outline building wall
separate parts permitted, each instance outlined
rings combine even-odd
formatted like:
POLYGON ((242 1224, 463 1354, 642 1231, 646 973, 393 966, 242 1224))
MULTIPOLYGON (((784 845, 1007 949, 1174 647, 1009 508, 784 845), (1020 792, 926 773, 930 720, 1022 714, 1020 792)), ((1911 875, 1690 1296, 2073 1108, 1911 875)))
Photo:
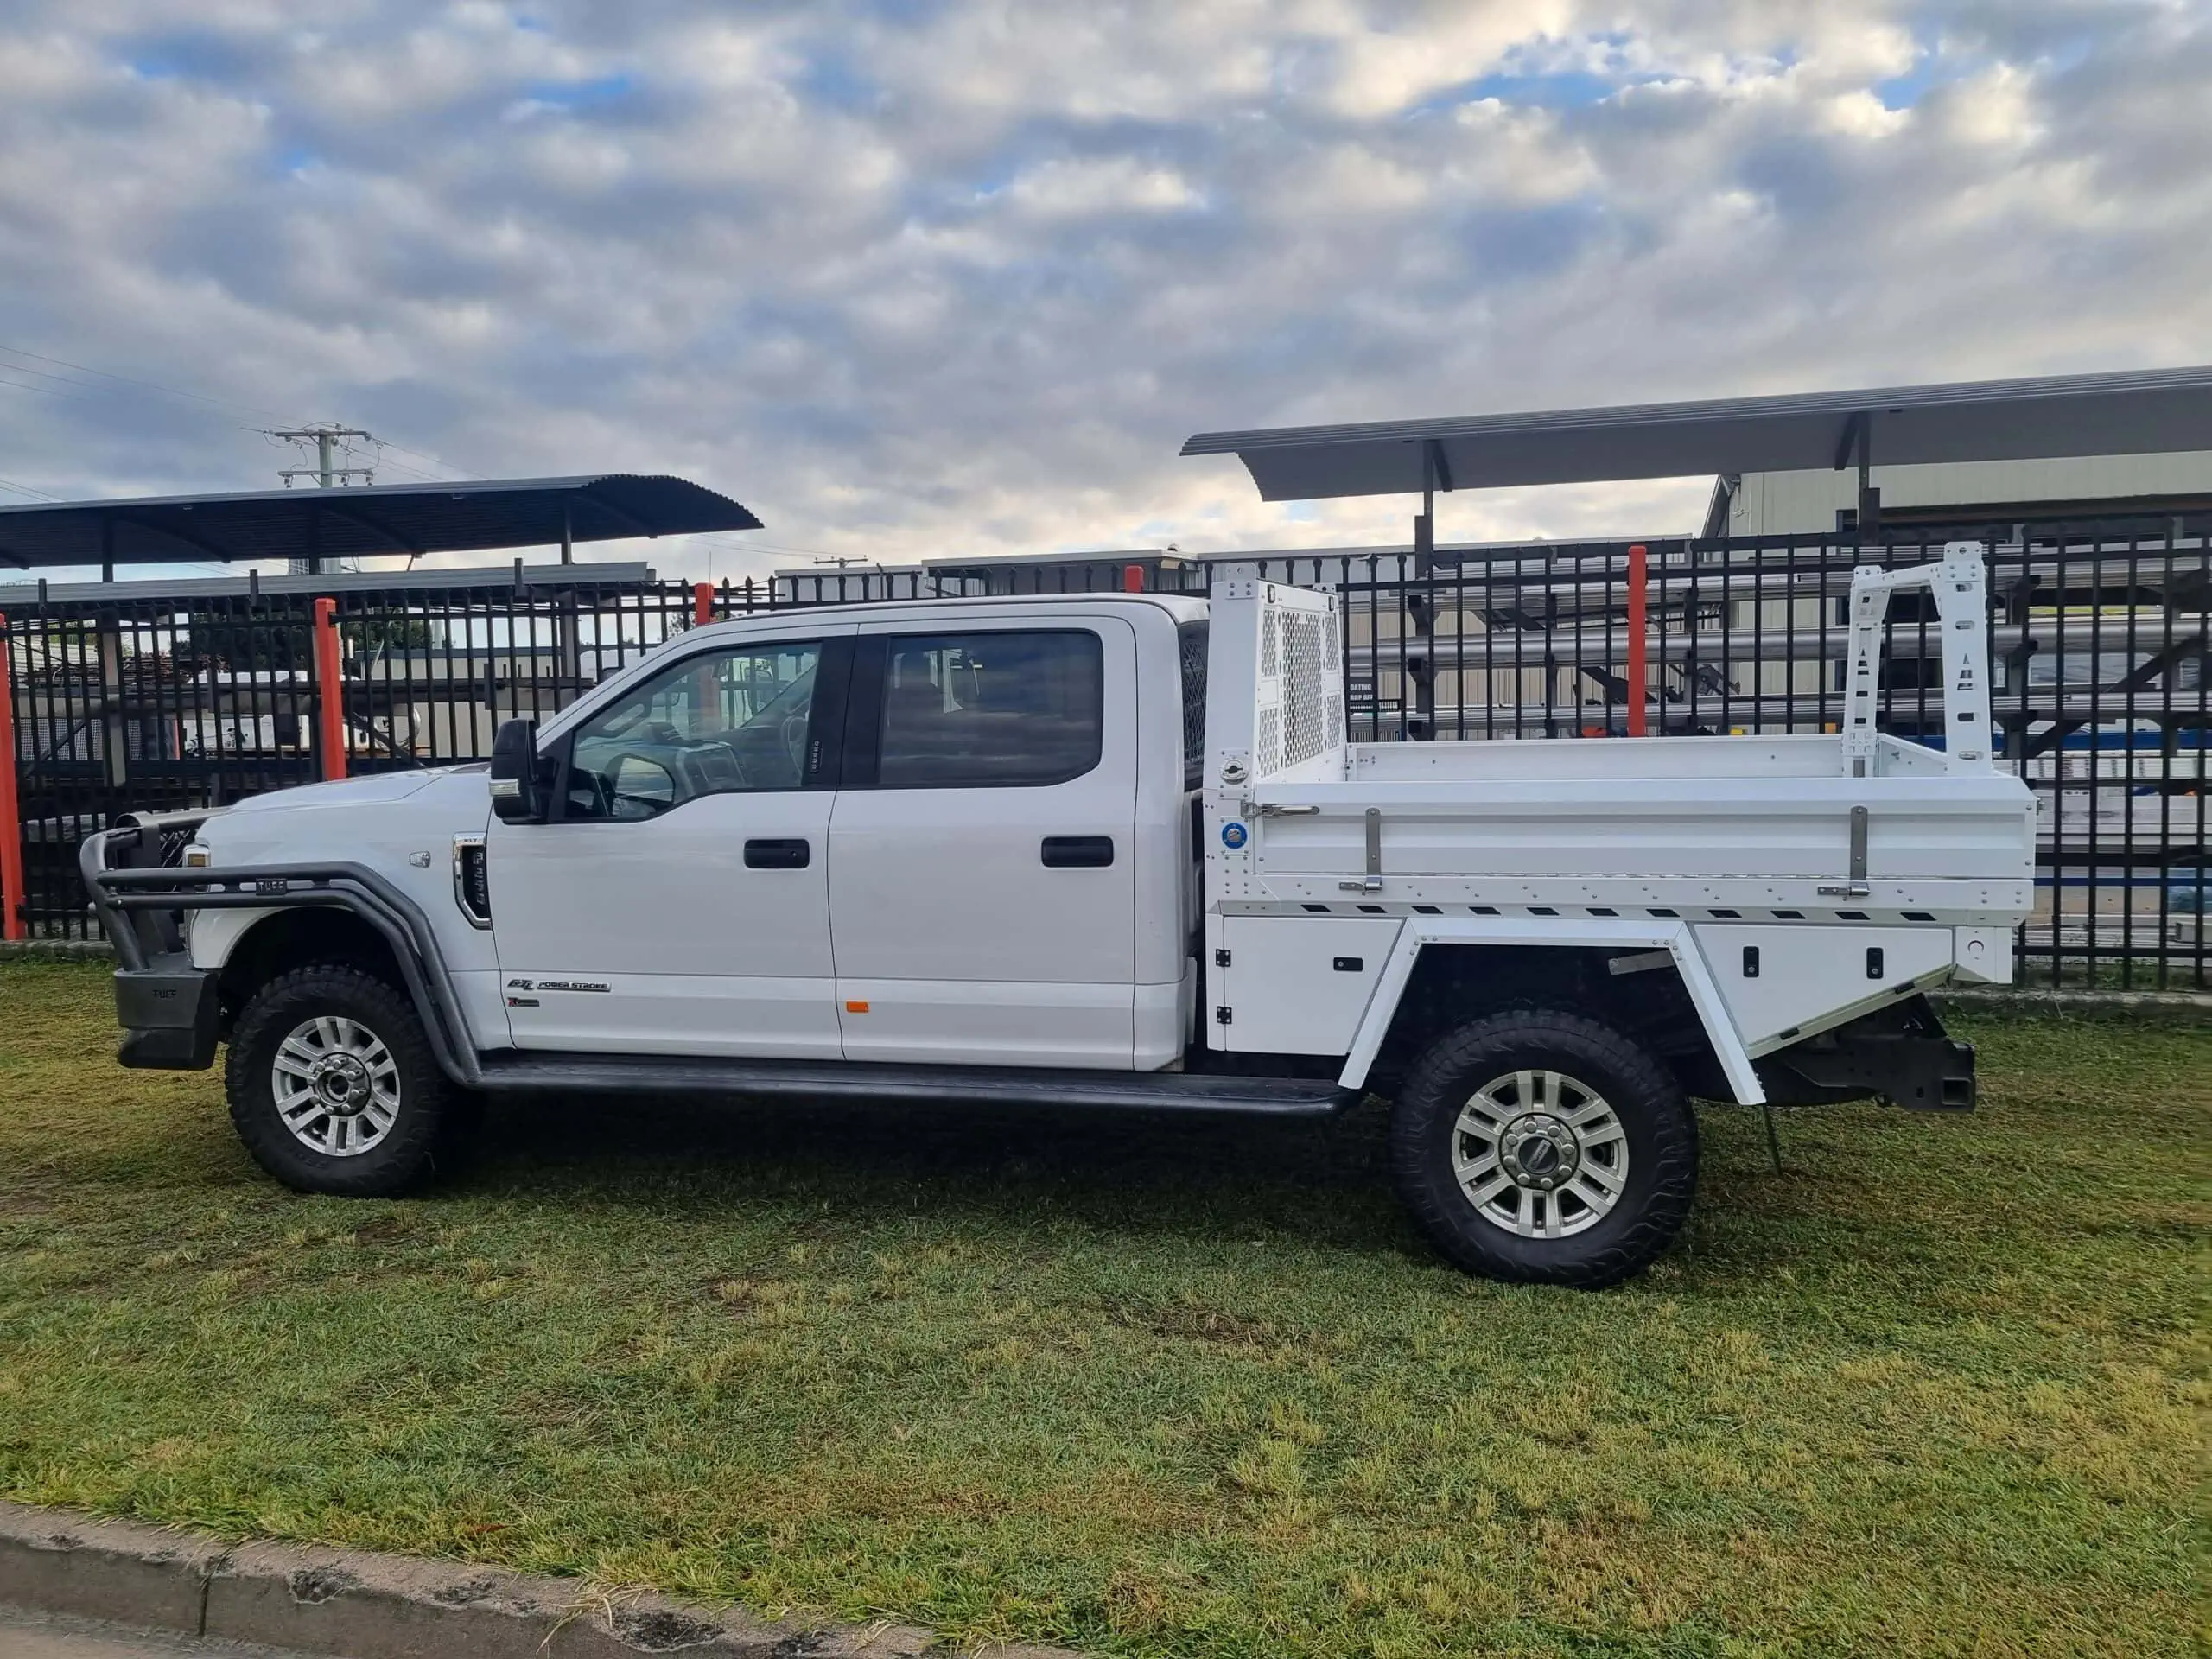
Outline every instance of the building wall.
MULTIPOLYGON (((2212 451, 1872 467, 1872 480, 1880 489, 1884 510, 1988 504, 2075 501, 2212 493, 2212 451)), ((1838 511, 1856 508, 1856 467, 1743 474, 1731 506, 1728 534, 1741 536, 1830 532, 1836 529, 1838 511)))

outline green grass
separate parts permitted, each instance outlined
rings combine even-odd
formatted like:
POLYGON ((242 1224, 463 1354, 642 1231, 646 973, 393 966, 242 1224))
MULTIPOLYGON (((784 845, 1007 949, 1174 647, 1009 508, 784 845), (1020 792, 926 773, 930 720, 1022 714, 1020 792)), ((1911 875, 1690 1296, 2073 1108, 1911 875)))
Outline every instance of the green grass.
POLYGON ((923 1621, 964 1641, 1022 1637, 1130 1655, 2164 1654, 2201 1640, 2202 1303, 2211 1036, 2169 1027, 2090 1022, 1982 1025, 1985 1109, 1960 1121, 1850 1107, 1783 1116, 1784 1173, 1771 1173, 1754 1113, 1710 1109, 1699 1211, 1680 1249, 1643 1281, 1603 1295, 1500 1287, 1443 1268, 1413 1236, 1384 1186, 1380 1122, 1188 1127, 923 1112, 688 1111, 562 1104, 494 1110, 486 1161, 418 1200, 354 1203, 291 1195, 258 1174, 232 1136, 214 1077, 119 1071, 103 970, 83 963, 0 964, 0 1493, 182 1524, 494 1561, 781 1610, 923 1621))

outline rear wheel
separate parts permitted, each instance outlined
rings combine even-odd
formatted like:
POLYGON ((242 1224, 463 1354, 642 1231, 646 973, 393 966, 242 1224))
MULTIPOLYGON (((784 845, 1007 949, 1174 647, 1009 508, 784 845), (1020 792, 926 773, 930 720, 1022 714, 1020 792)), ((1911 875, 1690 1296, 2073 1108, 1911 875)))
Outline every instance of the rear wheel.
POLYGON ((251 1153, 269 1173, 296 1190, 348 1196, 386 1196, 404 1191, 425 1175, 452 1137, 448 1118, 460 1116, 413 1007, 404 995, 381 980, 346 966, 317 965, 296 969, 271 980, 251 998, 238 1020, 226 1060, 226 1089, 234 1124, 251 1153))
POLYGON ((1393 1109, 1393 1162, 1399 1192, 1440 1251, 1467 1271, 1498 1280, 1597 1288, 1638 1274, 1670 1245, 1688 1216, 1694 1190, 1698 1148, 1695 1118, 1675 1078, 1657 1058, 1614 1028, 1565 1011, 1513 1010, 1470 1022, 1438 1039, 1415 1063, 1393 1109))

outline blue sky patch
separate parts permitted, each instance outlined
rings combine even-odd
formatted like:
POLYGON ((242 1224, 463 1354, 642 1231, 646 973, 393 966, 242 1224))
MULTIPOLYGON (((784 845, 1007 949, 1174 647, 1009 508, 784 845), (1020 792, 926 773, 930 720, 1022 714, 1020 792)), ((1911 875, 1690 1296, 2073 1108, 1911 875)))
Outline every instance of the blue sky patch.
POLYGON ((635 89, 632 77, 626 73, 617 73, 583 81, 549 82, 534 83, 525 89, 525 97, 540 103, 578 112, 617 103, 635 89))

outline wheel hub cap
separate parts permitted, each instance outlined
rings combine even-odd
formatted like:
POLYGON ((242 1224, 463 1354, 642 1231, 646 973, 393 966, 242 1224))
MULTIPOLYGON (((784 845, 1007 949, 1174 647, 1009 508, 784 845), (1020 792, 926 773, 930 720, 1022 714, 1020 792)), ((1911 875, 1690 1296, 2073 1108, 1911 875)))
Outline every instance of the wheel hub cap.
POLYGON ((399 1068, 389 1048, 372 1029, 357 1020, 340 1015, 320 1015, 301 1021, 279 1045, 270 1064, 271 1094, 280 1120, 300 1145, 325 1156, 350 1157, 366 1153, 383 1142, 397 1120, 401 1104, 399 1068))
POLYGON ((1572 1129, 1556 1117, 1534 1112, 1510 1123, 1499 1140, 1499 1160, 1511 1178, 1521 1186, 1550 1191, 1571 1178, 1580 1163, 1580 1147, 1572 1129))
POLYGON ((1470 1096, 1454 1126, 1452 1144, 1452 1169, 1465 1199, 1487 1223, 1524 1238, 1564 1238, 1593 1226, 1611 1212, 1627 1183, 1630 1157, 1626 1132, 1613 1108, 1596 1089, 1564 1072, 1531 1068, 1496 1077, 1470 1096))
POLYGON ((366 1067, 351 1054, 330 1056, 316 1063, 313 1070, 313 1086, 320 1097, 334 1113, 358 1114, 367 1103, 371 1094, 370 1075, 366 1067))

